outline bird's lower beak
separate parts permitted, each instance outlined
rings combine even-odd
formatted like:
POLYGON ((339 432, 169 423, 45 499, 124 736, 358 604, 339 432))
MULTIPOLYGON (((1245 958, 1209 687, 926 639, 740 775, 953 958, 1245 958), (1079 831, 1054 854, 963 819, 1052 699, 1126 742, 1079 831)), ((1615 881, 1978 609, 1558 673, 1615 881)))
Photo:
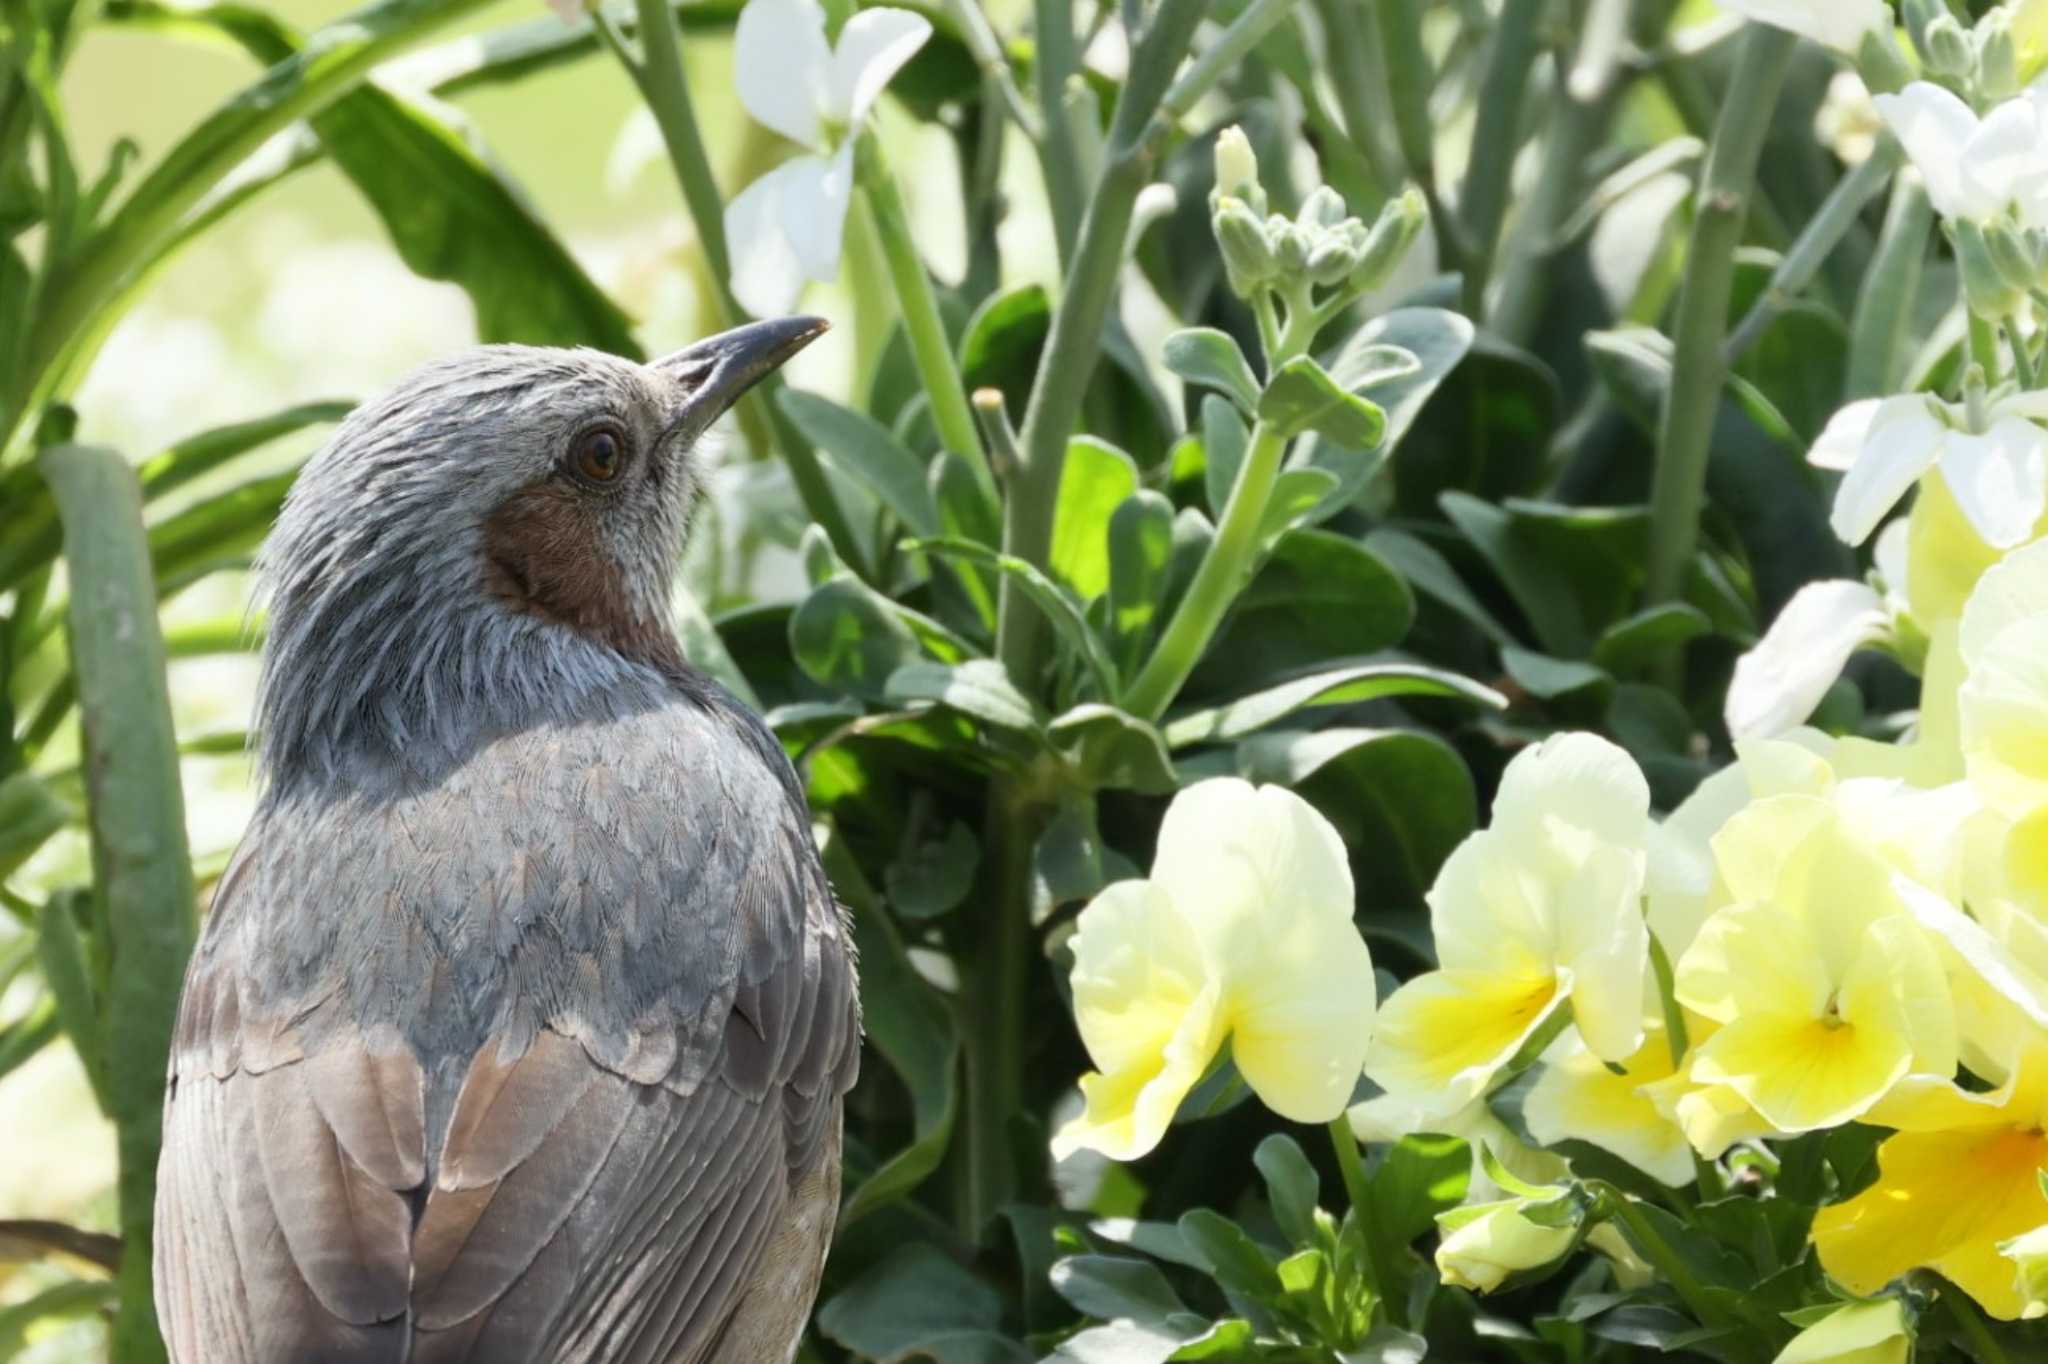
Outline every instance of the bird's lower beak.
POLYGON ((829 323, 818 317, 798 316, 753 322, 717 334, 651 363, 649 367, 676 382, 685 391, 685 421, 700 432, 728 410, 744 393, 828 329, 829 323))

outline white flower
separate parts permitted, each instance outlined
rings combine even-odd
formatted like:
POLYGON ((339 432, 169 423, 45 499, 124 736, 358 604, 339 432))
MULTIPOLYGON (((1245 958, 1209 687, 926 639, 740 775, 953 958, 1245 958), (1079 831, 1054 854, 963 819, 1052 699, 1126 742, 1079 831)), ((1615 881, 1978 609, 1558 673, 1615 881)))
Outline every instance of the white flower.
POLYGON ((1860 581, 1832 580, 1806 584, 1785 605, 1757 645, 1739 659, 1725 697, 1724 716, 1732 739, 1772 738, 1806 721, 1855 651, 1890 632, 1890 616, 1875 589, 1860 581))
POLYGON ((1957 95, 1933 83, 1915 80, 1899 93, 1876 96, 1875 104, 1925 182, 1933 206, 1943 217, 1985 223, 2011 212, 2023 227, 2048 227, 2048 95, 2038 85, 1998 105, 1980 119, 1957 95))
POLYGON ((748 185, 726 208, 725 229, 731 254, 733 294, 750 313, 764 316, 788 312, 806 281, 835 281, 854 172, 854 136, 889 81, 929 38, 932 25, 921 16, 898 8, 865 8, 846 21, 836 49, 827 44, 823 11, 814 0, 750 0, 740 14, 735 33, 736 84, 743 107, 758 121, 809 149, 748 185))
POLYGON ((1866 34, 1887 35, 1892 27, 1892 16, 1882 0, 1721 0, 1721 7, 1747 19, 1792 32, 1854 57, 1866 34))
POLYGON ((1990 402, 1982 432, 1968 430, 1966 413, 1919 393, 1852 403, 1837 412, 1809 452, 1809 461, 1820 467, 1845 471, 1831 514, 1831 526, 1844 543, 1860 544, 1914 484, 1930 470, 1938 469, 1947 488, 1976 533, 1991 547, 2005 550, 2026 541, 2048 505, 2048 432, 2035 419, 2048 413, 2048 392, 2025 392, 1990 402))

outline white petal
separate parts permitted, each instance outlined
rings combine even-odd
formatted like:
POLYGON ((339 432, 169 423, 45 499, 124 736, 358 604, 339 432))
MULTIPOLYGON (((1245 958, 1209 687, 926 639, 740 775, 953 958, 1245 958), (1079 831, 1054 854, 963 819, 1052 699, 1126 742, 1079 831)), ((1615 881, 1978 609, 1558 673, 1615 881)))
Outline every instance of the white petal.
POLYGON ((1647 927, 1641 908, 1646 856, 1634 850, 1608 845, 1596 847, 1562 894, 1559 918, 1559 956, 1569 972, 1575 1024, 1587 1047, 1604 1060, 1621 1062, 1643 1043, 1642 1010, 1649 968, 1647 927))
POLYGON ((735 65, 737 94, 753 119, 814 150, 824 150, 819 119, 831 86, 832 56, 826 40, 824 12, 815 0, 750 0, 741 11, 735 31, 735 65))
POLYGON ((808 278, 827 284, 836 280, 842 248, 844 225, 852 192, 853 170, 853 144, 848 140, 832 158, 800 157, 790 164, 802 168, 792 171, 785 191, 783 225, 808 278))
POLYGON ((1722 7, 1749 19, 1803 36, 1854 57, 1865 33, 1889 31, 1892 19, 1882 0, 1721 0, 1722 7))
POLYGON ((1977 218, 1980 206, 1970 197, 1960 171, 1965 150, 1977 127, 1977 119, 1966 104, 1945 88, 1923 81, 1911 82, 1899 94, 1878 94, 1873 101, 1925 182, 1935 209, 1944 216, 1977 218))
POLYGON ((1958 169, 1965 191, 1985 212, 1983 216, 1994 216, 2033 191, 2043 176, 2043 163, 2035 104, 2022 97, 2010 99, 1990 110, 1966 145, 1958 169))
POLYGON ((732 255, 732 286, 735 297, 750 314, 765 317, 788 313, 806 283, 803 263, 784 228, 786 189, 799 164, 793 161, 757 179, 728 204, 723 220, 732 255))
POLYGON ((1492 827, 1511 839, 1548 837, 1549 826, 1558 822, 1586 831, 1597 839, 1633 848, 1640 847, 1647 833, 1650 793, 1641 769, 1624 749, 1592 733, 1568 732, 1552 736, 1516 755, 1503 772, 1493 809, 1492 827))
POLYGON ((1857 648, 1882 634, 1887 620, 1877 593, 1863 582, 1836 580, 1806 584, 1788 601, 1759 643, 1738 660, 1726 697, 1724 714, 1730 733, 1734 738, 1771 737, 1805 721, 1857 648))
POLYGON ((1874 417, 1862 451, 1839 485, 1829 521, 1840 540, 1852 545, 1861 544, 1925 471, 1934 464, 1948 430, 1916 395, 1886 400, 1874 417))
POLYGON ((909 10, 879 7, 860 10, 844 25, 830 66, 829 107, 835 116, 849 125, 857 125, 863 120, 890 80, 927 41, 933 29, 927 19, 909 10))
POLYGON ((2048 501, 2048 432, 2028 421, 2008 417, 1999 419, 1985 434, 1950 433, 1939 460, 1943 482, 1978 535, 1996 549, 2008 549, 2028 540, 2048 501))
POLYGON ((1837 471, 1845 471, 1852 467, 1882 406, 1882 399, 1865 399, 1848 404, 1835 413, 1808 451, 1807 460, 1815 467, 1837 471))

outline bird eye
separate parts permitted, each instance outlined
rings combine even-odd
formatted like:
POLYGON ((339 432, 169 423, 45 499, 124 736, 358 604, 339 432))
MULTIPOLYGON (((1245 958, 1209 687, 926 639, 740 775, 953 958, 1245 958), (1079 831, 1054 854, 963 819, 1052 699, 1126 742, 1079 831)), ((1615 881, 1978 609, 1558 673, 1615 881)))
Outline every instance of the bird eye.
POLYGON ((577 477, 591 484, 609 484, 617 478, 624 465, 624 443, 618 432, 610 427, 597 427, 579 435, 570 449, 568 467, 577 477))

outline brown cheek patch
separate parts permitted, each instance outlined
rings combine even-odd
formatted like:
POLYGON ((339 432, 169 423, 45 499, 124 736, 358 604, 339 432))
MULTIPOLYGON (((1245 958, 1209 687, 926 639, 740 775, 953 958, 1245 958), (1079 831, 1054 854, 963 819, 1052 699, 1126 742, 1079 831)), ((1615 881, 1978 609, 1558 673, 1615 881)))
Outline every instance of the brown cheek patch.
POLYGON ((600 524, 604 509, 576 490, 556 481, 533 484, 507 500, 486 522, 484 540, 486 589, 517 609, 569 627, 610 646, 627 657, 669 670, 683 663, 673 634, 663 623, 635 613, 625 584, 601 545, 600 524))

